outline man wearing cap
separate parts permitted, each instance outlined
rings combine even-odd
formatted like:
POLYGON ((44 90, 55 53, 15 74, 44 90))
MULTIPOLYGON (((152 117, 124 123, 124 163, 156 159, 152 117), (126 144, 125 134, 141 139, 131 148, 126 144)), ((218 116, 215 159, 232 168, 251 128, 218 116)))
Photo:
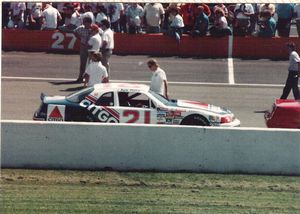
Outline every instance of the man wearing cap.
POLYGON ((291 42, 292 43, 288 43, 287 46, 289 53, 289 66, 288 70, 289 70, 288 78, 287 78, 285 86, 283 90, 283 94, 282 94, 280 99, 287 99, 288 96, 291 90, 293 90, 293 93, 295 100, 299 100, 300 98, 299 92, 298 83, 300 72, 300 58, 297 52, 296 53, 296 48, 295 44, 291 42))
POLYGON ((102 43, 102 39, 99 33, 100 29, 96 24, 92 24, 91 27, 91 36, 88 42, 88 46, 89 48, 88 52, 99 52, 100 50, 101 45, 102 43))

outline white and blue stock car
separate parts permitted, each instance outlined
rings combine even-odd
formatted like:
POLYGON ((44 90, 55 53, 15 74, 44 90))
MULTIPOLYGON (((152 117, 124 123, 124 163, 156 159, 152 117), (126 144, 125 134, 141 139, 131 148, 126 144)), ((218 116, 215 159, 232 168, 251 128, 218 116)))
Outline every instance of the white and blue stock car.
POLYGON ((162 96, 150 90, 148 86, 141 84, 108 83, 104 84, 97 84, 92 87, 86 88, 68 96, 46 96, 41 93, 41 98, 42 102, 40 108, 34 113, 33 120, 58 121, 77 121, 94 122, 117 123, 159 124, 180 125, 212 126, 231 127, 240 125, 240 121, 236 118, 232 112, 227 109, 199 102, 184 100, 169 100, 162 96))

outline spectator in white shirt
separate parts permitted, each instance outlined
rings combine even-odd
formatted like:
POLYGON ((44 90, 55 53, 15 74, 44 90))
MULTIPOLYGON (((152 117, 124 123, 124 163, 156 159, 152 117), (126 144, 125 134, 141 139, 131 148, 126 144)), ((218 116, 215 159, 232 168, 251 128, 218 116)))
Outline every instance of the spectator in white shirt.
POLYGON ((91 55, 91 62, 89 63, 83 76, 84 78, 84 86, 92 86, 95 84, 108 82, 108 75, 105 67, 102 65, 101 60, 101 53, 97 52, 96 52, 91 55))
POLYGON ((65 12, 66 10, 65 24, 62 26, 58 27, 59 30, 66 32, 72 32, 78 27, 81 25, 81 21, 79 12, 78 12, 77 8, 74 8, 74 6, 70 4, 68 5, 66 5, 66 7, 65 12))
POLYGON ((144 8, 144 12, 146 28, 146 33, 160 33, 161 27, 164 21, 164 17, 165 13, 164 9, 161 3, 147 3, 144 8))
POLYGON ((180 42, 182 36, 184 25, 183 19, 181 15, 180 16, 179 11, 180 7, 179 9, 176 5, 170 8, 169 9, 169 14, 170 27, 168 28, 168 32, 167 34, 172 37, 176 37, 175 38, 177 42, 177 43, 181 43, 180 42))
POLYGON ((228 25, 227 20, 226 20, 224 11, 220 8, 218 8, 217 10, 216 8, 215 15, 214 24, 209 30, 212 37, 220 37, 227 36, 232 34, 231 30, 228 25))
POLYGON ((97 12, 96 19, 95 21, 98 26, 102 25, 101 24, 101 21, 105 19, 109 19, 108 18, 106 14, 106 10, 104 6, 105 5, 98 5, 97 8, 97 12))
POLYGON ((43 30, 53 30, 57 28, 58 21, 62 19, 61 15, 57 9, 53 7, 51 3, 47 3, 45 8, 42 14, 43 19, 44 17, 43 30))
POLYGON ((14 27, 16 26, 18 28, 23 28, 25 27, 24 18, 24 13, 26 9, 26 5, 23 1, 22 3, 18 2, 12 2, 10 7, 11 13, 11 19, 13 22, 14 27))

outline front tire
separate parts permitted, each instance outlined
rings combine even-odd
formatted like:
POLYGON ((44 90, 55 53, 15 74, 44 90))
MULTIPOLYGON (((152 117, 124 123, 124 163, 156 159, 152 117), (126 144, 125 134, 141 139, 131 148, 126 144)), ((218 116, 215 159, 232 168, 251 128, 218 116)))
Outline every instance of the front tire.
POLYGON ((200 115, 191 115, 187 117, 183 119, 183 120, 180 125, 184 125, 199 126, 208 126, 210 125, 207 119, 204 117, 200 115))

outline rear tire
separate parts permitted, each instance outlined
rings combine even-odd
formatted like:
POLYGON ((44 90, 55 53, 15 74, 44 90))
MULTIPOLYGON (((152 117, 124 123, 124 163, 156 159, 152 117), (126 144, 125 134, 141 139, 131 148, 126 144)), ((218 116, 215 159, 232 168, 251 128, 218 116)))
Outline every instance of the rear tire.
POLYGON ((180 125, 184 125, 199 126, 208 126, 210 125, 207 119, 204 117, 200 115, 191 115, 187 117, 183 119, 183 120, 180 125))

